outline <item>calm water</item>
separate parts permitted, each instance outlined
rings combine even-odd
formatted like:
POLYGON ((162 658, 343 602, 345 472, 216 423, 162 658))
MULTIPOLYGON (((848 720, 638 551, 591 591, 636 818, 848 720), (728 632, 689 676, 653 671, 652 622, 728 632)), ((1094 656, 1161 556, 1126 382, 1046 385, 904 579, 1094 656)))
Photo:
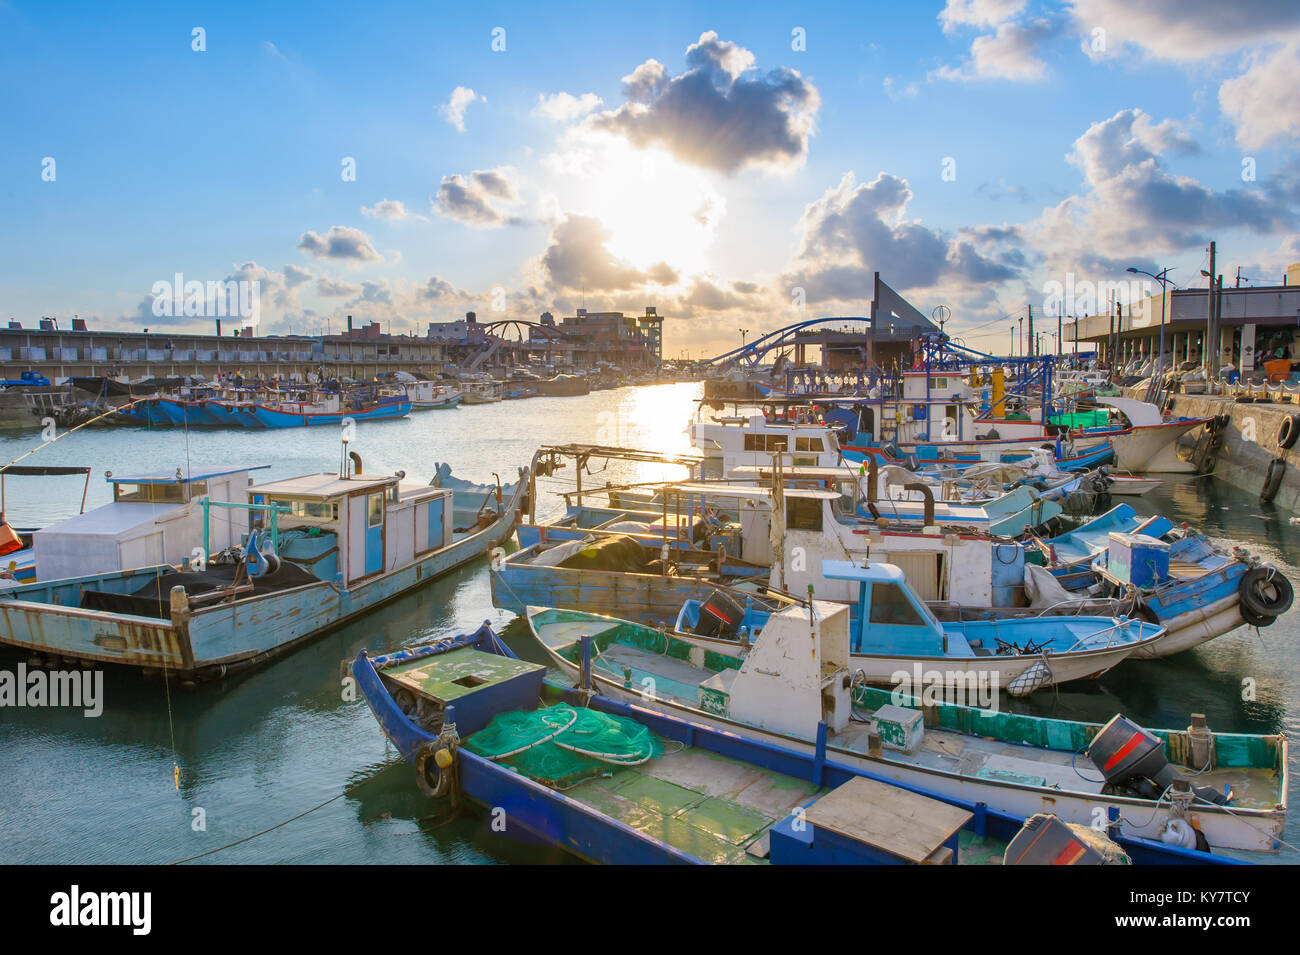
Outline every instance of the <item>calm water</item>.
MULTIPOLYGON (((203 853, 273 826, 342 793, 341 798, 281 828, 200 861, 236 863, 307 862, 501 863, 567 861, 562 854, 505 840, 474 815, 456 817, 418 793, 409 768, 387 744, 364 702, 341 700, 340 664, 363 648, 380 651, 493 621, 520 656, 543 659, 516 621, 491 606, 486 567, 478 561, 236 682, 184 691, 128 673, 107 673, 103 716, 86 720, 79 711, 0 709, 0 862, 165 863, 203 853), (179 793, 173 785, 173 762, 185 773, 179 793), (198 808, 206 820, 206 832, 193 828, 198 808)), ((404 469, 412 478, 430 479, 438 461, 449 461, 457 475, 476 480, 511 479, 540 442, 585 442, 682 452, 699 385, 665 385, 422 413, 402 421, 359 423, 353 447, 372 473, 404 469)), ((1295 609, 1270 629, 1237 631, 1171 660, 1126 663, 1099 681, 1015 706, 1039 714, 1103 721, 1119 711, 1148 726, 1185 727, 1190 711, 1205 712, 1214 730, 1297 734, 1300 612, 1295 609), (1242 702, 1243 678, 1255 680, 1255 700, 1242 702)), ((269 464, 259 479, 334 469, 339 456, 338 433, 327 428, 268 432, 191 432, 128 430, 77 432, 23 463, 94 465, 88 507, 108 500, 102 473, 203 464, 269 464)), ((1289 526, 1289 514, 1261 508, 1254 498, 1212 480, 1170 481, 1137 505, 1201 527, 1223 545, 1243 543, 1300 580, 1300 529, 1289 526)), ((79 478, 8 480, 7 513, 16 524, 42 524, 77 512, 82 491, 79 478)), ((614 466, 585 478, 584 486, 680 476, 680 472, 614 466)), ((563 502, 552 493, 573 487, 571 471, 540 483, 539 515, 558 513, 563 502)), ((10 461, 40 442, 34 434, 0 438, 0 461, 10 461)), ((1300 844, 1300 823, 1291 822, 1286 839, 1300 844)), ((20 657, 2 652, 0 666, 11 669, 20 657)), ((1286 850, 1278 861, 1300 862, 1300 854, 1286 850)))

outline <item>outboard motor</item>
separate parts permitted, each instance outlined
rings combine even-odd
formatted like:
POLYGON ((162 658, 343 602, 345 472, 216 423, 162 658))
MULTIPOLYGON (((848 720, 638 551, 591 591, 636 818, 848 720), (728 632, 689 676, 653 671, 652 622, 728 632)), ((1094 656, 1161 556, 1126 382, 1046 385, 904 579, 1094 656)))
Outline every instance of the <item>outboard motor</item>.
MULTIPOLYGON (((1119 794, 1156 800, 1180 778, 1164 756, 1162 740, 1118 713, 1101 729, 1086 751, 1089 757, 1105 778, 1102 794, 1119 794)), ((1204 786, 1189 786, 1195 796, 1208 803, 1223 805, 1230 801, 1232 795, 1204 786)))
POLYGON ((1008 844, 1004 857, 1004 864, 1011 866, 1034 865, 1085 865, 1128 864, 1126 853, 1103 833, 1084 826, 1067 824, 1054 814, 1040 813, 1030 818, 1008 844))
POLYGON ((745 615, 745 609, 724 592, 715 590, 700 607, 699 618, 695 631, 698 635, 723 639, 736 639, 742 621, 745 615))

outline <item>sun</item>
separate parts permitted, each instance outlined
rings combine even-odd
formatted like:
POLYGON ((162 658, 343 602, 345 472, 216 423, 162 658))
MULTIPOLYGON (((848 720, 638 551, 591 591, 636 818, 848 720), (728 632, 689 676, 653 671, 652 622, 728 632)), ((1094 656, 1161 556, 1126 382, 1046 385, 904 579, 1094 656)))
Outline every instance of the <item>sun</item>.
POLYGON ((643 271, 664 261, 678 271, 682 279, 709 271, 718 222, 725 212, 725 200, 705 173, 679 161, 660 149, 637 149, 619 138, 601 137, 582 166, 583 187, 576 193, 575 211, 594 216, 609 230, 608 248, 614 256, 643 271))

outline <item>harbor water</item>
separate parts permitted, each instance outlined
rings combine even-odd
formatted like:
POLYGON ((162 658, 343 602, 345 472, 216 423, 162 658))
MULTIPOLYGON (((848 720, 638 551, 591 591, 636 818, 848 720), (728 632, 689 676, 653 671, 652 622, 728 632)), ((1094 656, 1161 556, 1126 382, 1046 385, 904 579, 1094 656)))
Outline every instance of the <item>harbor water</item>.
MULTIPOLYGON (((543 659, 518 621, 491 606, 486 561, 478 560, 237 680, 189 689, 109 668, 105 674, 103 713, 92 719, 79 710, 0 708, 0 824, 4 863, 166 863, 195 857, 202 863, 516 863, 569 861, 565 854, 528 845, 477 812, 457 814, 418 793, 410 768, 387 743, 362 699, 348 699, 341 664, 363 649, 379 652, 492 622, 521 657, 543 659)), ((409 478, 428 481, 441 461, 468 480, 512 482, 540 443, 580 442, 671 452, 690 450, 685 428, 696 412, 700 384, 667 384, 417 413, 406 419, 358 423, 351 446, 372 474, 404 470, 409 478)), ((1186 727, 1191 712, 1204 713, 1215 731, 1298 734, 1300 721, 1300 609, 1293 609, 1269 629, 1242 628, 1171 659, 1126 662, 1101 679, 1001 705, 1040 715, 1104 722, 1118 711, 1148 727, 1186 727)), ((86 507, 108 500, 104 470, 119 474, 217 464, 271 466, 254 474, 256 481, 337 469, 341 450, 339 429, 326 427, 282 431, 83 429, 23 460, 26 464, 94 466, 86 507)), ((1300 529, 1289 525, 1290 513, 1260 505, 1255 497, 1214 479, 1176 476, 1134 504, 1203 530, 1222 546, 1243 545, 1300 581, 1300 529)), ((9 478, 5 509, 14 526, 35 526, 75 514, 81 505, 81 478, 9 478)), ((679 469, 614 463, 584 476, 583 487, 684 476, 679 469)), ((564 504, 556 492, 574 489, 574 474, 562 471, 538 482, 538 519, 558 515, 564 504)), ((37 431, 0 437, 0 461, 12 461, 42 442, 37 431)), ((1289 849, 1255 861, 1300 862, 1300 852, 1289 849)), ((0 667, 13 670, 25 655, 3 650, 0 667)), ((1300 846, 1300 824, 1292 813, 1285 839, 1300 846)), ((1295 746, 1288 775, 1296 779, 1295 746)))

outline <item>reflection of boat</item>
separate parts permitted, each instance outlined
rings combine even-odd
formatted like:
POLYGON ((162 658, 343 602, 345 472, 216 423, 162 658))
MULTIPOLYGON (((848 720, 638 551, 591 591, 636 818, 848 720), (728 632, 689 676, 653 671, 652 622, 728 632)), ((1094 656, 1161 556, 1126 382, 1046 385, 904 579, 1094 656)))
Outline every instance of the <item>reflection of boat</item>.
MULTIPOLYGON (((528 482, 478 492, 485 486, 458 482, 460 488, 430 486, 404 480, 404 475, 366 475, 354 454, 355 468, 238 488, 248 503, 186 498, 184 513, 173 515, 178 532, 170 536, 142 534, 136 520, 101 541, 103 528, 93 520, 67 530, 58 541, 63 552, 74 553, 92 543, 113 554, 112 545, 126 541, 135 548, 122 569, 73 577, 64 575, 0 591, 0 642, 81 661, 122 663, 146 669, 164 669, 190 679, 218 678, 256 664, 482 554, 511 534, 528 482), (231 516, 242 510, 251 514, 246 538, 231 516), (176 548, 189 558, 182 570, 170 565, 181 563, 176 548), (202 532, 181 533, 197 520, 202 532)), ((181 493, 195 493, 188 483, 181 493)))
MULTIPOLYGON (((543 667, 517 659, 486 624, 477 631, 375 657, 363 650, 351 664, 356 683, 388 739, 415 769, 417 785, 426 795, 463 797, 492 810, 507 832, 519 832, 592 861, 610 863, 862 863, 997 864, 1017 835, 1051 820, 1042 817, 1025 826, 1024 817, 912 786, 904 791, 870 767, 828 759, 824 735, 813 751, 781 747, 710 726, 683 714, 628 705, 605 696, 546 682, 543 667)), ((1083 841, 1116 862, 1121 848, 1133 862, 1159 863, 1227 860, 1133 836, 1116 824, 1103 836, 1072 837, 1081 854, 1083 841)), ((593 686, 590 653, 582 670, 582 687, 593 686)), ((584 636, 581 645, 589 651, 596 641, 584 636)))

